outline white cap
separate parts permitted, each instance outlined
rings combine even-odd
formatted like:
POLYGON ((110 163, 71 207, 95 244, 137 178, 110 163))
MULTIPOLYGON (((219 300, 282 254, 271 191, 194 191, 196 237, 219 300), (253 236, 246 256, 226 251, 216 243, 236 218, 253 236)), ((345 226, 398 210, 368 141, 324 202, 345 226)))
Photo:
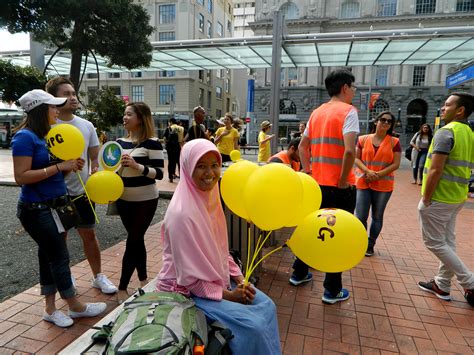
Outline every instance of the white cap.
POLYGON ((221 125, 225 125, 224 118, 225 117, 221 117, 221 118, 216 120, 217 123, 221 125))
POLYGON ((25 112, 29 112, 33 109, 42 104, 54 105, 59 106, 64 105, 68 98, 57 98, 50 94, 42 90, 38 89, 34 89, 24 94, 18 101, 25 112))

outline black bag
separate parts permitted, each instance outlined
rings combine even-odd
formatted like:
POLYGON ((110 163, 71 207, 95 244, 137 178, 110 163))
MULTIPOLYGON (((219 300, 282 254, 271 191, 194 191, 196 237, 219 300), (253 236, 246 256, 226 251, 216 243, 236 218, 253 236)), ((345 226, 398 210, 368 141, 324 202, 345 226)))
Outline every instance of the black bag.
POLYGON ((57 213, 60 220, 63 226, 66 231, 77 226, 80 221, 80 217, 75 205, 72 200, 68 200, 65 204, 61 206, 57 206, 53 207, 57 213))
POLYGON ((405 158, 409 160, 410 162, 411 160, 412 151, 413 147, 411 146, 410 146, 406 148, 405 153, 405 158))

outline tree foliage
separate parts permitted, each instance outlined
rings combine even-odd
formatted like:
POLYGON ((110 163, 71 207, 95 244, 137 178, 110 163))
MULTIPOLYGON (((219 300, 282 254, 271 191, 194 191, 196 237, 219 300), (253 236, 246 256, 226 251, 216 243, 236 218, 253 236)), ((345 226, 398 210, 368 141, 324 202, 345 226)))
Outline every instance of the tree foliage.
POLYGON ((116 96, 114 90, 105 86, 104 86, 94 94, 91 98, 89 105, 87 105, 87 109, 86 118, 94 124, 98 132, 107 131, 118 124, 122 123, 122 119, 125 108, 125 103, 123 99, 116 96))
POLYGON ((31 32, 34 36, 35 40, 52 46, 71 51, 71 61, 70 76, 77 89, 80 83, 81 61, 82 57, 90 52, 96 53, 108 59, 108 65, 118 65, 131 69, 148 66, 151 60, 152 47, 148 39, 153 30, 149 23, 149 15, 141 5, 135 4, 130 0, 28 0, 2 0, 2 11, 0 15, 0 26, 6 26, 10 32, 31 32))
POLYGON ((9 61, 0 60, 0 96, 3 102, 13 102, 17 100, 25 93, 33 89, 44 89, 47 79, 39 70, 31 66, 23 67, 13 64, 9 61))

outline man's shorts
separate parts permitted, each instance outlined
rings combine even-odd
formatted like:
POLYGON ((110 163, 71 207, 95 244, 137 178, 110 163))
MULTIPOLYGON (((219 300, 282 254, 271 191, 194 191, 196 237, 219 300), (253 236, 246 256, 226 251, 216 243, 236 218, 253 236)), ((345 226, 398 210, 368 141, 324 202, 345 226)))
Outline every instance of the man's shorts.
MULTIPOLYGON (((88 200, 85 194, 80 196, 71 196, 72 201, 73 200, 77 210, 80 217, 80 221, 76 228, 91 229, 95 227, 95 216, 92 210, 88 200)), ((92 204, 95 209, 95 205, 93 202, 92 204)))

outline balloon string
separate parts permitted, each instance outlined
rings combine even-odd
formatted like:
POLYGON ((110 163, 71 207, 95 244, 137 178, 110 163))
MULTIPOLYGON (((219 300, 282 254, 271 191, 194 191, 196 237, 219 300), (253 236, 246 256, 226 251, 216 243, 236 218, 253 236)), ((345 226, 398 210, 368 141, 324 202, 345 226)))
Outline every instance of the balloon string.
POLYGON ((250 271, 250 272, 247 277, 246 275, 245 281, 245 284, 247 284, 250 277, 254 271, 262 261, 277 251, 283 248, 285 246, 281 246, 277 248, 268 253, 259 260, 256 264, 250 271))
POLYGON ((250 250, 250 238, 251 240, 250 231, 250 224, 248 224, 247 231, 248 232, 247 235, 248 236, 247 243, 247 251, 246 268, 246 275, 249 269, 250 250))
MULTIPOLYGON (((254 264, 255 260, 259 254, 260 251, 265 243, 269 237, 272 231, 269 231, 267 235, 264 239, 261 244, 259 243, 257 243, 257 246, 254 252, 254 254, 252 260, 250 269, 252 269, 252 268, 254 264)), ((259 240, 260 242, 260 238, 259 236, 259 240)), ((263 234, 262 232, 261 236, 263 234)))
POLYGON ((81 173, 77 172, 76 173, 79 179, 81 184, 84 189, 86 195, 92 211, 95 217, 96 223, 98 224, 100 223, 94 208, 93 206, 90 198, 87 191, 80 174, 81 173))

